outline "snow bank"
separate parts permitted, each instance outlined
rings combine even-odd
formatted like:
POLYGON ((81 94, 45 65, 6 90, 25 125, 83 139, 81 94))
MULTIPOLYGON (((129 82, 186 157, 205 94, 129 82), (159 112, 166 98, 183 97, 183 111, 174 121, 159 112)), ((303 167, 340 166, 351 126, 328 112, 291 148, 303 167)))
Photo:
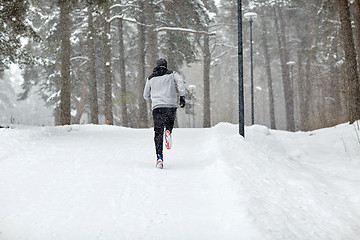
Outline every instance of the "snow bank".
POLYGON ((246 127, 246 139, 238 135, 238 126, 222 122, 211 129, 174 129, 172 150, 164 152, 165 165, 163 170, 155 169, 155 154, 152 129, 132 129, 110 126, 80 125, 57 127, 38 127, 16 126, 11 129, 0 129, 0 239, 6 240, 19 239, 67 239, 237 239, 357 239, 360 233, 360 146, 356 139, 354 126, 346 124, 311 132, 301 132, 293 133, 271 130, 263 126, 246 127))

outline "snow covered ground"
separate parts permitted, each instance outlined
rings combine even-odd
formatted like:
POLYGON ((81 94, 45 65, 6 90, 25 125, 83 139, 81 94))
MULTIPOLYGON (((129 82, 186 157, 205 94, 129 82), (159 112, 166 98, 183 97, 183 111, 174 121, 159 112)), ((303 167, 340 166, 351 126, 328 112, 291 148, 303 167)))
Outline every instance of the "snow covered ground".
POLYGON ((0 240, 73 240, 150 239, 249 239, 264 240, 293 239, 354 240, 360 237, 360 145, 353 125, 344 124, 331 128, 310 132, 293 133, 270 130, 262 126, 246 127, 246 140, 237 134, 239 126, 223 123, 209 129, 175 129, 173 135, 173 149, 164 153, 165 163, 163 170, 156 169, 152 129, 132 129, 110 126, 81 125, 57 127, 39 127, 15 126, 11 129, 0 129, 0 240))

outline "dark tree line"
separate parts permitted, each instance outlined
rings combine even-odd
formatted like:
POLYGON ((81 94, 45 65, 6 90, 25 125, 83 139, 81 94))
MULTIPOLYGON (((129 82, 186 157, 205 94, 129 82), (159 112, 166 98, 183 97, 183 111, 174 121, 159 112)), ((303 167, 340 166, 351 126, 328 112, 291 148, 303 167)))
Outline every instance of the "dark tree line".
POLYGON ((28 10, 29 6, 29 1, 1 0, 0 3, 0 30, 1 34, 0 41, 0 72, 2 72, 8 67, 10 63, 14 63, 25 64, 29 62, 33 61, 33 59, 28 52, 24 51, 21 47, 21 37, 28 37, 38 41, 39 39, 35 32, 26 22, 26 14, 28 10))
MULTIPOLYGON (((202 67, 200 87, 203 91, 198 104, 201 109, 202 127, 209 127, 220 121, 237 122, 237 60, 236 53, 237 31, 236 0, 222 0, 218 6, 211 0, 194 1, 186 0, 173 1, 149 0, 110 0, 106 1, 60 0, 47 1, 43 0, 21 1, 1 1, 0 14, 3 34, 0 39, 1 49, 1 72, 11 63, 19 63, 23 65, 24 91, 18 98, 25 100, 32 86, 36 85, 40 87, 39 93, 48 105, 53 107, 56 124, 78 123, 85 112, 89 123, 102 123, 136 127, 149 127, 151 112, 148 104, 143 100, 142 95, 146 77, 150 74, 157 58, 161 56, 168 59, 170 69, 177 71, 191 63, 196 63, 202 67), (22 45, 20 38, 27 38, 27 44, 22 45)), ((360 0, 351 1, 345 0, 274 0, 243 0, 243 12, 254 11, 259 15, 254 23, 255 81, 258 88, 255 92, 255 122, 292 131, 300 129, 307 130, 336 124, 347 121, 353 122, 360 118, 359 60, 360 56, 360 0), (295 60, 295 66, 288 64, 295 60)), ((249 54, 248 23, 244 20, 243 34, 245 54, 249 54)), ((246 98, 248 110, 249 102, 247 93, 246 98)))
MULTIPOLYGON (((256 12, 259 18, 254 22, 255 74, 255 82, 260 90, 255 91, 255 122, 275 128, 283 128, 291 131, 298 130, 309 130, 332 125, 348 121, 352 122, 359 119, 359 83, 357 79, 359 75, 358 66, 360 44, 359 43, 359 1, 311 0, 302 1, 292 0, 279 0, 273 1, 259 0, 243 1, 243 12, 256 12), (289 64, 295 61, 295 65, 289 64)), ((227 62, 227 69, 236 69, 235 56, 231 50, 236 40, 236 14, 233 7, 236 1, 221 1, 220 16, 224 27, 216 34, 232 36, 218 43, 218 52, 229 51, 227 55, 220 55, 222 60, 227 62)), ((243 18, 244 58, 245 80, 249 79, 248 73, 249 39, 249 23, 243 18)), ((237 77, 234 73, 232 85, 235 87, 237 77)), ((244 91, 249 92, 247 82, 244 91)), ((249 121, 249 110, 246 115, 249 121)), ((250 98, 247 93, 245 100, 250 98)), ((233 108, 229 111, 237 111, 233 108)), ((249 109, 248 104, 245 109, 249 109)))
MULTIPOLYGON (((28 47, 29 52, 39 57, 38 62, 25 66, 24 77, 25 81, 23 86, 26 92, 35 84, 41 86, 41 93, 47 104, 55 106, 56 124, 64 124, 79 123, 81 117, 84 112, 88 113, 90 123, 98 124, 103 115, 105 124, 119 124, 124 126, 141 127, 149 127, 150 110, 146 102, 142 97, 146 77, 151 73, 157 58, 161 55, 168 59, 170 68, 177 71, 185 64, 198 61, 196 57, 198 51, 203 48, 203 41, 209 22, 207 14, 208 6, 215 6, 211 1, 145 1, 141 0, 127 1, 81 1, 71 0, 53 1, 33 0, 30 5, 39 12, 32 12, 29 18, 41 39, 40 44, 30 40, 28 47), (180 14, 173 14, 175 8, 180 14), (190 34, 187 29, 193 30, 190 34)), ((26 94, 21 97, 26 99, 26 94)))

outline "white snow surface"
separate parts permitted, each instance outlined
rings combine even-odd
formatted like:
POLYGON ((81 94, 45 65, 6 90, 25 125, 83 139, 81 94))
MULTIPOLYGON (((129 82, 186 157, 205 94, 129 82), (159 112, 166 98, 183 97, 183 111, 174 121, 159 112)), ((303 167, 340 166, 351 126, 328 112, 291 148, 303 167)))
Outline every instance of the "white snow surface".
POLYGON ((238 125, 222 123, 208 129, 173 129, 173 149, 164 152, 164 169, 155 169, 155 154, 152 129, 132 129, 112 126, 80 125, 53 127, 33 127, 16 125, 8 129, 0 129, 0 240, 73 240, 150 239, 223 239, 287 240, 296 239, 350 240, 360 239, 360 145, 357 139, 354 125, 344 124, 311 132, 290 132, 271 130, 263 126, 246 127, 246 139, 238 135, 238 125))

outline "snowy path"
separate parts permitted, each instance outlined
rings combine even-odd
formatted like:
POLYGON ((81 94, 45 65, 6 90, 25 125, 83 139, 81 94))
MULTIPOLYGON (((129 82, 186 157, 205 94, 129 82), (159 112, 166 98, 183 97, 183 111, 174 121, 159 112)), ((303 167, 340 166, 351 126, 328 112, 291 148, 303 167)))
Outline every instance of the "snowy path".
POLYGON ((165 152, 165 170, 156 170, 152 129, 139 130, 105 126, 82 126, 37 128, 19 126, 14 129, 0 129, 0 240, 40 240, 145 239, 297 239, 355 239, 360 233, 360 160, 359 147, 351 134, 351 126, 342 125, 337 128, 309 133, 289 133, 269 130, 259 125, 247 129, 247 140, 238 136, 236 126, 229 124, 222 124, 210 129, 174 129, 173 149, 165 152))
POLYGON ((211 131, 203 130, 204 134, 196 135, 190 130, 179 131, 174 138, 174 149, 165 153, 165 169, 161 170, 155 169, 155 157, 151 131, 96 127, 85 129, 74 126, 69 133, 65 128, 44 130, 38 137, 33 137, 21 147, 23 150, 1 161, 1 206, 9 205, 1 210, 1 232, 0 239, 25 239, 31 235, 35 239, 208 239, 238 239, 242 237, 249 239, 256 234, 247 219, 246 213, 236 195, 227 184, 227 177, 217 166, 216 149, 208 149, 209 144, 203 138, 213 140, 209 135, 211 131))

